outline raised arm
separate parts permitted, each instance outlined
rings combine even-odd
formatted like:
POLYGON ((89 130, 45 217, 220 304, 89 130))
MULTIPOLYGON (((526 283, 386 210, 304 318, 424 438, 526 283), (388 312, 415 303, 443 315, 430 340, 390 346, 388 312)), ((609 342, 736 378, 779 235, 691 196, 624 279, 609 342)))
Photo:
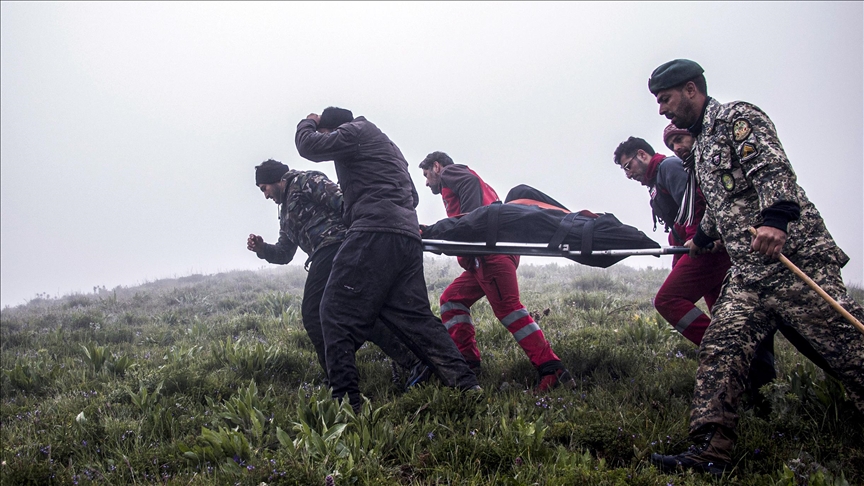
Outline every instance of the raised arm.
POLYGON ((298 124, 295 136, 295 144, 299 154, 310 161, 317 162, 329 161, 355 154, 360 149, 357 134, 358 128, 349 122, 327 133, 320 133, 316 131, 317 123, 315 119, 308 118, 303 120, 298 124))

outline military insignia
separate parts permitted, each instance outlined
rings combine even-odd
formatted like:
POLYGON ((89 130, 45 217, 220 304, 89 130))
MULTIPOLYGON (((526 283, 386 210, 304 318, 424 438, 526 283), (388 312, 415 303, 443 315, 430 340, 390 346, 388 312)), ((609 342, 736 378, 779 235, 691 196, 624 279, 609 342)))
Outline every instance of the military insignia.
POLYGON ((723 186, 726 190, 731 192, 735 186, 735 181, 733 175, 729 172, 724 172, 721 177, 721 181, 723 186))
POLYGON ((757 155, 758 151, 754 144, 747 142, 742 145, 740 151, 741 160, 745 161, 757 155))
POLYGON ((713 156, 712 160, 712 164, 716 166, 717 166, 720 164, 721 160, 721 158, 720 154, 717 154, 713 156))
POLYGON ((748 137, 752 131, 751 125, 747 120, 742 118, 735 121, 733 125, 733 130, 734 140, 738 142, 742 141, 748 137))

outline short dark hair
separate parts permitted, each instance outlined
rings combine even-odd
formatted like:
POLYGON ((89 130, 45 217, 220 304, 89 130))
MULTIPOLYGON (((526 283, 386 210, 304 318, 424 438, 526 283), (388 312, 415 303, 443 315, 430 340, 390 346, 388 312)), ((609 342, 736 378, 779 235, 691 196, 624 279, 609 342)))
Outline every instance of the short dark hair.
POLYGON ((445 152, 436 151, 427 155, 425 159, 419 164, 419 167, 424 170, 431 168, 433 164, 437 161, 440 165, 445 166, 451 165, 454 163, 452 159, 445 152))
POLYGON ((644 139, 631 136, 625 141, 619 144, 619 145, 615 150, 613 160, 616 164, 620 165, 620 158, 625 155, 629 157, 635 156, 636 152, 641 149, 649 155, 653 157, 656 153, 652 147, 644 139))
POLYGON ((692 81, 695 85, 697 91, 706 96, 708 95, 707 90, 707 83, 704 74, 700 75, 684 82, 669 89, 675 89, 679 91, 683 90, 686 84, 692 81))
POLYGON ((343 124, 353 121, 354 117, 351 111, 346 109, 331 106, 325 109, 320 116, 317 128, 334 129, 343 124))

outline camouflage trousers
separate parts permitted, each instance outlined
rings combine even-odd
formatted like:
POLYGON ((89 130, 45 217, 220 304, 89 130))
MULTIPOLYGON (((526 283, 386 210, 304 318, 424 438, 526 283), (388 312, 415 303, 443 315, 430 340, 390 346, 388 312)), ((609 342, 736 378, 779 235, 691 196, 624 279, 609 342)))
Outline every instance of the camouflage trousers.
MULTIPOLYGON (((705 334, 699 350, 699 364, 691 413, 690 434, 696 434, 704 425, 715 424, 734 430, 738 420, 737 410, 757 344, 776 329, 776 322, 781 321, 798 331, 826 361, 844 385, 849 396, 858 408, 864 411, 864 335, 859 331, 792 272, 785 269, 748 286, 741 277, 727 277, 719 299, 712 310, 713 318, 705 334)), ((795 263, 831 296, 860 321, 864 321, 864 309, 849 296, 840 276, 840 267, 835 263, 811 259, 795 263)))

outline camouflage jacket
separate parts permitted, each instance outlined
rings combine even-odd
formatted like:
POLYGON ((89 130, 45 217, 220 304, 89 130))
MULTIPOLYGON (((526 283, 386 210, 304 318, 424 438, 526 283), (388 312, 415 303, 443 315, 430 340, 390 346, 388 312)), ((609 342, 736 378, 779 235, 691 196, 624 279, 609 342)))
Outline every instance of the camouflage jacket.
POLYGON ((343 200, 342 193, 338 185, 329 180, 325 174, 315 171, 301 171, 291 170, 281 178, 287 182, 280 208, 280 236, 277 244, 265 244, 263 249, 257 253, 258 257, 266 260, 271 263, 286 264, 291 261, 298 247, 311 257, 320 248, 343 241, 347 231, 342 221, 342 210, 343 200))
POLYGON ((845 265, 849 258, 835 243, 816 208, 808 199, 800 186, 778 138, 773 123, 765 113, 754 105, 741 101, 723 104, 711 99, 708 103, 702 123, 702 131, 697 137, 694 151, 697 180, 706 199, 707 207, 700 231, 712 238, 722 238, 733 263, 732 276, 742 276, 746 283, 753 283, 781 270, 783 266, 781 262, 750 252, 751 236, 747 228, 760 226, 763 222, 762 211, 781 201, 796 203, 800 208, 800 218, 787 224, 787 240, 782 252, 792 261, 819 258, 845 265))

